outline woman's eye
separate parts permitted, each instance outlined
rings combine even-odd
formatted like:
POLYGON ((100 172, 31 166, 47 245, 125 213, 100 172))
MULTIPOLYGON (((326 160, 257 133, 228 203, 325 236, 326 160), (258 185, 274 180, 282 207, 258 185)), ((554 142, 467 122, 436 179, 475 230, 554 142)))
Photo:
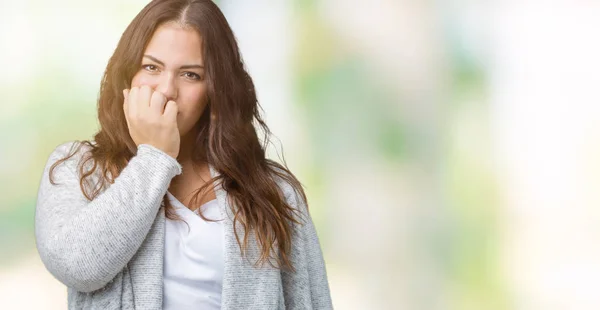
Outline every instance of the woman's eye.
POLYGON ((142 67, 147 70, 150 71, 154 71, 158 68, 154 65, 143 65, 142 67))
POLYGON ((201 80, 201 78, 198 74, 191 72, 185 72, 184 75, 188 78, 192 79, 193 80, 201 80))

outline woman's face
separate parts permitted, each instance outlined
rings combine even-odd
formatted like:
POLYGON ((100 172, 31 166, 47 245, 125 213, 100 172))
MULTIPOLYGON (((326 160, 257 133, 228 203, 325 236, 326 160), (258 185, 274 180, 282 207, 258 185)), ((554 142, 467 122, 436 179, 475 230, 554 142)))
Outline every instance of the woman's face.
POLYGON ((204 73, 202 49, 202 40, 198 32, 189 28, 185 28, 173 23, 166 23, 157 28, 144 52, 140 68, 134 76, 131 83, 132 87, 147 85, 156 91, 163 93, 168 99, 177 103, 179 113, 177 119, 180 136, 187 134, 195 125, 205 109, 207 102, 207 92, 204 73))

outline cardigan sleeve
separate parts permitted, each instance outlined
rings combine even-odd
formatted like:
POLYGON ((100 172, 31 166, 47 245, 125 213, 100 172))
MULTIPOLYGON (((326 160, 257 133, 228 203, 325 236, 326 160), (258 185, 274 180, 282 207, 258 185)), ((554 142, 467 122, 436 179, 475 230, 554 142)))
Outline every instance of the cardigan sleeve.
POLYGON ((73 142, 69 142, 58 146, 50 155, 42 175, 36 203, 35 220, 35 230, 36 246, 42 261, 47 269, 54 277, 67 286, 81 292, 90 292, 102 288, 120 272, 135 254, 143 242, 153 223, 172 178, 182 172, 182 167, 173 157, 148 144, 139 144, 137 153, 108 188, 91 201, 87 200, 81 191, 77 169, 79 153, 56 167, 53 173, 54 186, 49 180, 49 169, 52 164, 66 155, 73 142))
POLYGON ((302 215, 300 219, 300 224, 293 224, 292 246, 290 258, 296 272, 281 270, 284 297, 286 309, 311 309, 315 310, 328 309, 333 309, 329 286, 327 276, 325 263, 317 233, 305 201, 290 186, 285 190, 288 203, 302 215))

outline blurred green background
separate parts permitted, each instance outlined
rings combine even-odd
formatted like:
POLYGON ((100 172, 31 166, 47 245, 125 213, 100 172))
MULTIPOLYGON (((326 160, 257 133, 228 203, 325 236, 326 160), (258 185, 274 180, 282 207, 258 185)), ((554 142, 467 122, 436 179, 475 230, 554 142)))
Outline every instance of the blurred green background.
MULTIPOLYGON (((600 118, 597 89, 600 48, 595 31, 599 25, 600 4, 590 2, 541 4, 535 1, 435 1, 247 0, 218 2, 234 30, 246 65, 254 80, 266 120, 275 136, 268 156, 278 161, 283 154, 290 168, 304 183, 325 256, 335 309, 600 309, 600 265, 599 192, 600 118)), ((49 154, 58 144, 75 139, 90 139, 97 129, 96 104, 101 76, 123 30, 148 1, 0 0, 0 185, 0 309, 66 309, 66 288, 46 271, 35 250, 33 218, 40 177, 49 154)))

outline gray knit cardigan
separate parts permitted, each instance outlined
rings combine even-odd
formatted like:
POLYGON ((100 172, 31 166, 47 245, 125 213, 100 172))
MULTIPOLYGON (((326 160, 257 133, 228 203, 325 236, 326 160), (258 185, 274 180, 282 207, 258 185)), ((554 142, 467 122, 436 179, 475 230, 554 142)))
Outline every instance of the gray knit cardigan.
MULTIPOLYGON (((143 310, 162 309, 163 290, 163 266, 165 223, 163 199, 172 178, 182 173, 182 167, 175 159, 149 144, 139 144, 136 154, 111 185, 106 188, 92 201, 88 201, 81 192, 77 164, 88 147, 84 145, 76 155, 55 168, 53 178, 57 185, 52 185, 48 180, 49 167, 69 152, 76 142, 72 141, 60 145, 50 154, 41 179, 35 211, 35 234, 37 248, 42 261, 50 273, 68 288, 68 309, 139 309, 143 310)), ((220 185, 215 185, 215 192, 221 212, 225 219, 224 240, 224 266, 222 296, 222 309, 332 309, 332 305, 324 260, 314 225, 306 208, 306 204, 288 183, 275 179, 291 206, 301 211, 304 225, 294 225, 292 240, 291 261, 297 271, 293 273, 266 265, 255 267, 254 263, 260 249, 253 233, 249 234, 249 244, 246 257, 242 257, 233 229, 233 214, 225 192, 220 185)), ((210 165, 211 176, 217 176, 218 172, 210 165)), ((238 226, 238 234, 245 232, 238 226)))

